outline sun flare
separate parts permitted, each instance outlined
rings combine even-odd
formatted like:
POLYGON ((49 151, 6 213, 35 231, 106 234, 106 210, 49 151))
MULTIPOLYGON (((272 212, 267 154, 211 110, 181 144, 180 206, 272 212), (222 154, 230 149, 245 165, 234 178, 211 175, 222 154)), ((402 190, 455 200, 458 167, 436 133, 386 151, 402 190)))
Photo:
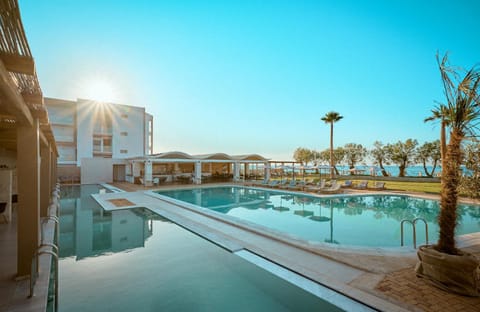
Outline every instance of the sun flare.
POLYGON ((110 80, 103 78, 95 78, 85 83, 85 96, 89 99, 97 101, 106 102, 114 102, 117 96, 117 91, 110 80))

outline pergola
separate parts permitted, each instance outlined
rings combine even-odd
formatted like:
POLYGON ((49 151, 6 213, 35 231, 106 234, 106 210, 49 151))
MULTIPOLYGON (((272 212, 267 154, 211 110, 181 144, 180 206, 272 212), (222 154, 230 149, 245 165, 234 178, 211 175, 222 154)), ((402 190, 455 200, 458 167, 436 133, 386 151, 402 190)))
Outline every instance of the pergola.
POLYGON ((18 199, 16 212, 17 216, 17 276, 21 277, 30 275, 31 261, 39 246, 41 231, 40 218, 48 215, 48 209, 52 192, 56 184, 56 165, 58 154, 39 82, 36 74, 35 65, 25 34, 21 20, 17 0, 5 0, 0 2, 0 166, 0 179, 2 186, 6 185, 7 191, 2 187, 2 191, 0 201, 7 202, 6 221, 11 222, 12 197, 18 199))
POLYGON ((233 179, 233 181, 239 181, 242 175, 241 172, 243 168, 243 178, 249 175, 249 164, 263 165, 265 175, 269 174, 268 159, 257 154, 237 155, 230 155, 223 153, 219 153, 199 155, 190 155, 186 153, 175 151, 128 159, 129 165, 126 170, 127 181, 134 183, 140 183, 146 185, 152 185, 157 179, 169 182, 179 180, 190 181, 197 184, 214 179, 233 179))

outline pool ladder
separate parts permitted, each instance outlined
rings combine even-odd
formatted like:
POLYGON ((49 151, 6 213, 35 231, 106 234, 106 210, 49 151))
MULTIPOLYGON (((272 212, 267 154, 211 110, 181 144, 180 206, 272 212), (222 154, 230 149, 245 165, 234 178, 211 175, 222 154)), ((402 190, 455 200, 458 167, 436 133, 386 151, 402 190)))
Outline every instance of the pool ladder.
POLYGON ((401 246, 404 246, 404 223, 409 223, 412 225, 413 231, 413 241, 414 247, 416 250, 416 224, 418 221, 422 221, 425 225, 426 244, 430 243, 429 242, 428 237, 428 225, 425 219, 423 218, 418 217, 412 220, 404 219, 401 222, 401 246))

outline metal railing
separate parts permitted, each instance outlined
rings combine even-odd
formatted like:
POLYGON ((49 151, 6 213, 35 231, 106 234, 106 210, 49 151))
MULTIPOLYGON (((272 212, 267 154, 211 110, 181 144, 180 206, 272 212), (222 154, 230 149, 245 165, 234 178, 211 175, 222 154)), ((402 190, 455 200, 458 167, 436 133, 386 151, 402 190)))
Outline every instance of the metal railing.
POLYGON ((32 257, 30 280, 30 290, 28 298, 32 298, 34 295, 34 289, 39 273, 38 263, 39 261, 39 257, 44 254, 50 254, 55 260, 54 264, 55 268, 54 275, 54 307, 55 311, 58 311, 58 283, 59 249, 55 243, 55 236, 58 242, 59 228, 59 202, 58 202, 60 195, 59 184, 57 184, 55 189, 52 193, 53 200, 48 209, 49 213, 53 210, 54 215, 47 215, 41 222, 41 242, 34 253, 32 257), (55 225, 53 243, 49 243, 45 242, 44 225, 50 220, 54 221, 55 225), (47 250, 44 248, 51 248, 51 250, 47 250))
POLYGON ((425 219, 419 217, 412 220, 405 219, 401 221, 401 246, 404 246, 404 223, 409 223, 412 225, 413 233, 413 241, 414 247, 416 250, 416 224, 419 220, 420 221, 424 222, 425 226, 425 230, 426 242, 427 245, 429 243, 428 238, 428 225, 425 219))
POLYGON ((38 275, 38 269, 37 262, 40 255, 45 254, 50 254, 55 259, 54 290, 54 303, 55 311, 58 311, 58 252, 58 247, 53 244, 44 244, 39 246, 32 258, 31 270, 30 281, 30 292, 28 297, 31 298, 34 296, 34 289, 38 275), (52 250, 41 250, 45 247, 52 247, 52 250), (53 251, 56 250, 57 252, 53 251))

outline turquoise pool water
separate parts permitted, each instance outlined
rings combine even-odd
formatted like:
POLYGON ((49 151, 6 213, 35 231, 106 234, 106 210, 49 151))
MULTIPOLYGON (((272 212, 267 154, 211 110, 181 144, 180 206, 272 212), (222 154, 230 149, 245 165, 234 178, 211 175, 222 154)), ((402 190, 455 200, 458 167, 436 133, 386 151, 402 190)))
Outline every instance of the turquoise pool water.
POLYGON ((76 189, 62 188, 60 222, 60 280, 59 307, 61 311, 313 311, 342 311, 335 306, 303 290, 161 217, 143 208, 105 212, 88 194, 99 192, 97 186, 83 186, 76 189))
MULTIPOLYGON (((414 198, 406 196, 382 196, 378 195, 360 196, 343 196, 324 198, 278 191, 241 187, 213 187, 205 188, 163 191, 156 191, 157 194, 176 199, 257 224, 307 240, 334 244, 379 247, 400 247, 401 236, 400 224, 403 219, 413 220, 418 217, 424 218, 428 224, 429 242, 435 242, 438 237, 437 217, 439 212, 439 202, 431 200, 414 198)), ((472 205, 459 205, 459 224, 456 235, 466 234, 480 231, 480 210, 478 206, 472 205)), ((423 223, 419 222, 417 226, 417 244, 425 244, 425 231, 423 223)), ((413 246, 412 227, 405 223, 405 245, 413 246)))

